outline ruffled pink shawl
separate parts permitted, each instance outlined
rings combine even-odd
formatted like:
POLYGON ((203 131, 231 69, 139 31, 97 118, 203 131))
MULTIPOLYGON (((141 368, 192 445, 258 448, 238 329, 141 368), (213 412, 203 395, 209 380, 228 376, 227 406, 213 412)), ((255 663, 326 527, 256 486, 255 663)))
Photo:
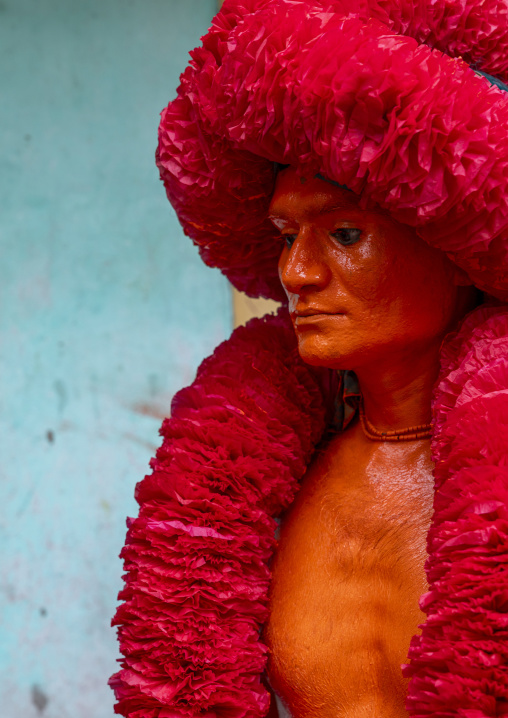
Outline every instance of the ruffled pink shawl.
MULTIPOLYGON (((508 100, 467 65, 419 43, 428 43, 502 78, 508 74, 508 4, 501 2, 398 2, 306 2, 302 0, 238 0, 225 5, 183 76, 178 97, 162 115, 158 163, 168 192, 184 226, 208 263, 221 267, 236 285, 254 294, 280 296, 274 273, 279 244, 264 219, 273 184, 272 161, 293 162, 351 187, 415 228, 425 240, 447 251, 481 287, 502 298, 508 296, 507 262, 508 100)), ((171 416, 162 426, 163 441, 148 475, 136 488, 140 516, 130 521, 123 556, 127 573, 116 618, 123 657, 121 669, 111 680, 117 699, 116 712, 132 718, 256 718, 265 714, 270 700, 261 680, 267 652, 258 635, 266 617, 270 558, 274 548, 275 518, 290 504, 328 421, 335 394, 334 374, 303 365, 285 308, 276 317, 250 321, 202 363, 194 384, 175 395, 171 416)), ((411 677, 407 702, 409 715, 472 718, 508 715, 508 308, 492 302, 474 311, 442 346, 440 377, 434 395, 435 512, 428 538, 428 593, 420 600, 427 617, 420 636, 413 639, 404 673, 411 677)))
MULTIPOLYGON (((124 666, 111 682, 118 699, 116 711, 131 718, 254 717, 265 715, 269 699, 261 681, 267 650, 257 638, 267 613, 268 565, 274 546, 275 517, 290 503, 325 426, 333 392, 332 377, 326 372, 316 373, 300 361, 288 316, 284 314, 240 328, 203 363, 193 385, 175 395, 171 417, 162 426, 163 443, 152 463, 153 472, 138 485, 139 517, 131 521, 123 554, 127 575, 116 618, 124 666)), ((412 677, 407 704, 411 716, 461 716, 473 718, 508 715, 508 308, 478 308, 443 346, 442 372, 434 397, 435 432, 432 444, 436 480, 435 513, 429 534, 427 572, 430 590, 421 600, 428 617, 421 635, 413 639, 405 672, 412 677)))

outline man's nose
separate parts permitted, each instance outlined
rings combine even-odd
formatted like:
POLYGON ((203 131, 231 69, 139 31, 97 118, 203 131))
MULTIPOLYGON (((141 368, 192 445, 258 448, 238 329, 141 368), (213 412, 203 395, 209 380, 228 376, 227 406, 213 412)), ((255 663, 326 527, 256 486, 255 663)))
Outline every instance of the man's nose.
POLYGON ((312 231, 301 229, 287 255, 285 261, 280 268, 280 279, 287 292, 299 294, 307 288, 321 289, 329 281, 329 268, 320 249, 318 239, 312 231))

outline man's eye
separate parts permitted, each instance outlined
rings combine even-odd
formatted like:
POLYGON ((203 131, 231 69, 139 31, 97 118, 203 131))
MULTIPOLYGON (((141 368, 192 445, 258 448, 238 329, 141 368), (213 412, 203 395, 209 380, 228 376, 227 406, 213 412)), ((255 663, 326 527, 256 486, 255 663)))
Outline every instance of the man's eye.
POLYGON ((360 240, 361 236, 361 230, 354 228, 340 228, 330 233, 332 234, 330 235, 339 242, 342 246, 347 246, 355 244, 360 240))
POLYGON ((287 235, 283 235, 283 239, 284 239, 289 250, 291 248, 296 240, 298 235, 296 234, 285 234, 287 235))

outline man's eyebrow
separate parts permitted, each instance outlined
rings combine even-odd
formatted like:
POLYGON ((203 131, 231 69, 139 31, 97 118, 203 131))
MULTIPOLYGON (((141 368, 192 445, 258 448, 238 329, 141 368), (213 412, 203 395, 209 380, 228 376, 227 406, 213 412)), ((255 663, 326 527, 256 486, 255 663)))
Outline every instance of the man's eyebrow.
MULTIPOLYGON (((358 208, 345 205, 341 203, 338 203, 327 206, 326 204, 324 207, 318 208, 315 211, 316 214, 324 214, 333 212, 341 210, 354 212, 359 211, 358 208)), ((275 217, 274 218, 287 220, 289 221, 293 219, 293 217, 288 215, 283 209, 277 209, 275 208, 267 213, 269 218, 275 217)))
POLYGON ((357 211, 356 207, 345 206, 344 204, 334 204, 329 206, 325 206, 320 212, 324 214, 339 210, 350 211, 357 211))

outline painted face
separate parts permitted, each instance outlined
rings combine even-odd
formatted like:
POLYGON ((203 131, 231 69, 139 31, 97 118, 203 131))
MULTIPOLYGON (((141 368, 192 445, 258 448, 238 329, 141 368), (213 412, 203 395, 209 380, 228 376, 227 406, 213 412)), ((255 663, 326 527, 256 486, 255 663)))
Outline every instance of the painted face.
POLYGON ((302 358, 310 364, 353 370, 372 364, 412 355, 434 343, 438 349, 442 339, 464 313, 465 299, 462 284, 468 283, 461 271, 441 252, 425 244, 411 228, 398 223, 381 211, 361 210, 356 195, 318 178, 301 178, 292 167, 279 173, 270 207, 270 218, 287 241, 279 260, 279 275, 288 297, 290 314, 296 333, 302 358))

